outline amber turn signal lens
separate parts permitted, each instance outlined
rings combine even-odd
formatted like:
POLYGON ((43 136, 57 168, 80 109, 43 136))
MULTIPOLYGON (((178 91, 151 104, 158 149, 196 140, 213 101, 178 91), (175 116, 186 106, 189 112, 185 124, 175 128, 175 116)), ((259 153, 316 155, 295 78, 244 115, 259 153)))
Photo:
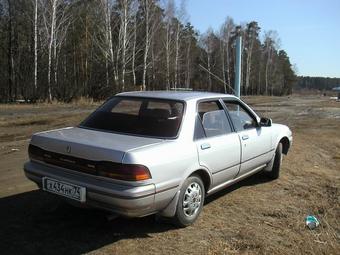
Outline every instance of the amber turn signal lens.
POLYGON ((107 166, 103 166, 103 168, 98 171, 99 176, 109 177, 109 178, 122 180, 129 181, 140 181, 144 180, 151 179, 151 175, 147 167, 140 165, 129 165, 122 164, 118 165, 112 165, 111 167, 107 166))

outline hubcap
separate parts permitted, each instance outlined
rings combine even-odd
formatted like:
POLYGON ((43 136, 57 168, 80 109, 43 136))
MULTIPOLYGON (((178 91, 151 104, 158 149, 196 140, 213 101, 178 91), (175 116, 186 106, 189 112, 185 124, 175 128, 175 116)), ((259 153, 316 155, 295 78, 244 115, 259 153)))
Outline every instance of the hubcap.
POLYGON ((200 207, 201 203, 202 193, 201 188, 199 184, 195 182, 189 184, 185 192, 183 199, 183 210, 185 215, 191 217, 196 215, 200 207))

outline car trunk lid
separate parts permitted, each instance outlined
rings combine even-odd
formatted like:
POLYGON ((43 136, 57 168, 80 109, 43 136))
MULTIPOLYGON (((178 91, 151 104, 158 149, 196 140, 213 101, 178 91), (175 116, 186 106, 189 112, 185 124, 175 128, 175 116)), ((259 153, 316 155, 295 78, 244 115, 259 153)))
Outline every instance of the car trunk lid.
POLYGON ((152 145, 163 142, 165 140, 154 138, 150 138, 119 134, 105 132, 76 127, 70 127, 61 129, 38 133, 32 136, 31 144, 47 151, 84 159, 96 161, 110 161, 120 163, 123 161, 124 154, 130 150, 152 145))

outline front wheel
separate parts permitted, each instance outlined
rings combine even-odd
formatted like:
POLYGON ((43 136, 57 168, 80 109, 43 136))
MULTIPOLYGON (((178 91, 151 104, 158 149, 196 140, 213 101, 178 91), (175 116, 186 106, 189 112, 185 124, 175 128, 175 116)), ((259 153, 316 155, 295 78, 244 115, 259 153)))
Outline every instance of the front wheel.
POLYGON ((176 213, 174 219, 176 224, 181 227, 185 227, 191 225, 198 217, 203 207, 205 196, 205 191, 204 186, 202 181, 199 177, 194 175, 189 177, 184 183, 181 188, 180 195, 177 205, 176 213))

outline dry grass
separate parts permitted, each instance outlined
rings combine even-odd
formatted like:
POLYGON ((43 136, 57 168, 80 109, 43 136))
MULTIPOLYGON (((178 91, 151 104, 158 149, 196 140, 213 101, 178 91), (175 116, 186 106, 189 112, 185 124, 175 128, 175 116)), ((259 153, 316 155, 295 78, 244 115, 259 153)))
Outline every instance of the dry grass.
POLYGON ((78 124, 96 105, 87 106, 86 103, 64 105, 14 106, 7 111, 0 107, 0 156, 2 164, 0 171, 0 213, 2 221, 0 236, 0 250, 2 254, 34 254, 39 253, 60 254, 65 253, 78 254, 82 253, 101 254, 141 254, 179 254, 189 253, 204 254, 339 254, 340 246, 340 138, 339 134, 340 120, 340 104, 319 96, 295 97, 245 97, 245 101, 250 103, 259 112, 273 118, 274 122, 285 123, 293 129, 294 143, 289 155, 283 161, 282 174, 279 180, 270 181, 260 174, 254 176, 208 198, 202 214, 194 225, 184 229, 178 229, 165 223, 156 222, 152 216, 140 219, 118 219, 108 223, 100 212, 72 208, 55 197, 35 190, 34 185, 25 179, 21 171, 22 165, 26 159, 27 139, 32 132, 78 124), (322 224, 313 231, 306 228, 304 220, 307 214, 315 214, 322 224), (12 152, 12 147, 20 150, 12 152))

